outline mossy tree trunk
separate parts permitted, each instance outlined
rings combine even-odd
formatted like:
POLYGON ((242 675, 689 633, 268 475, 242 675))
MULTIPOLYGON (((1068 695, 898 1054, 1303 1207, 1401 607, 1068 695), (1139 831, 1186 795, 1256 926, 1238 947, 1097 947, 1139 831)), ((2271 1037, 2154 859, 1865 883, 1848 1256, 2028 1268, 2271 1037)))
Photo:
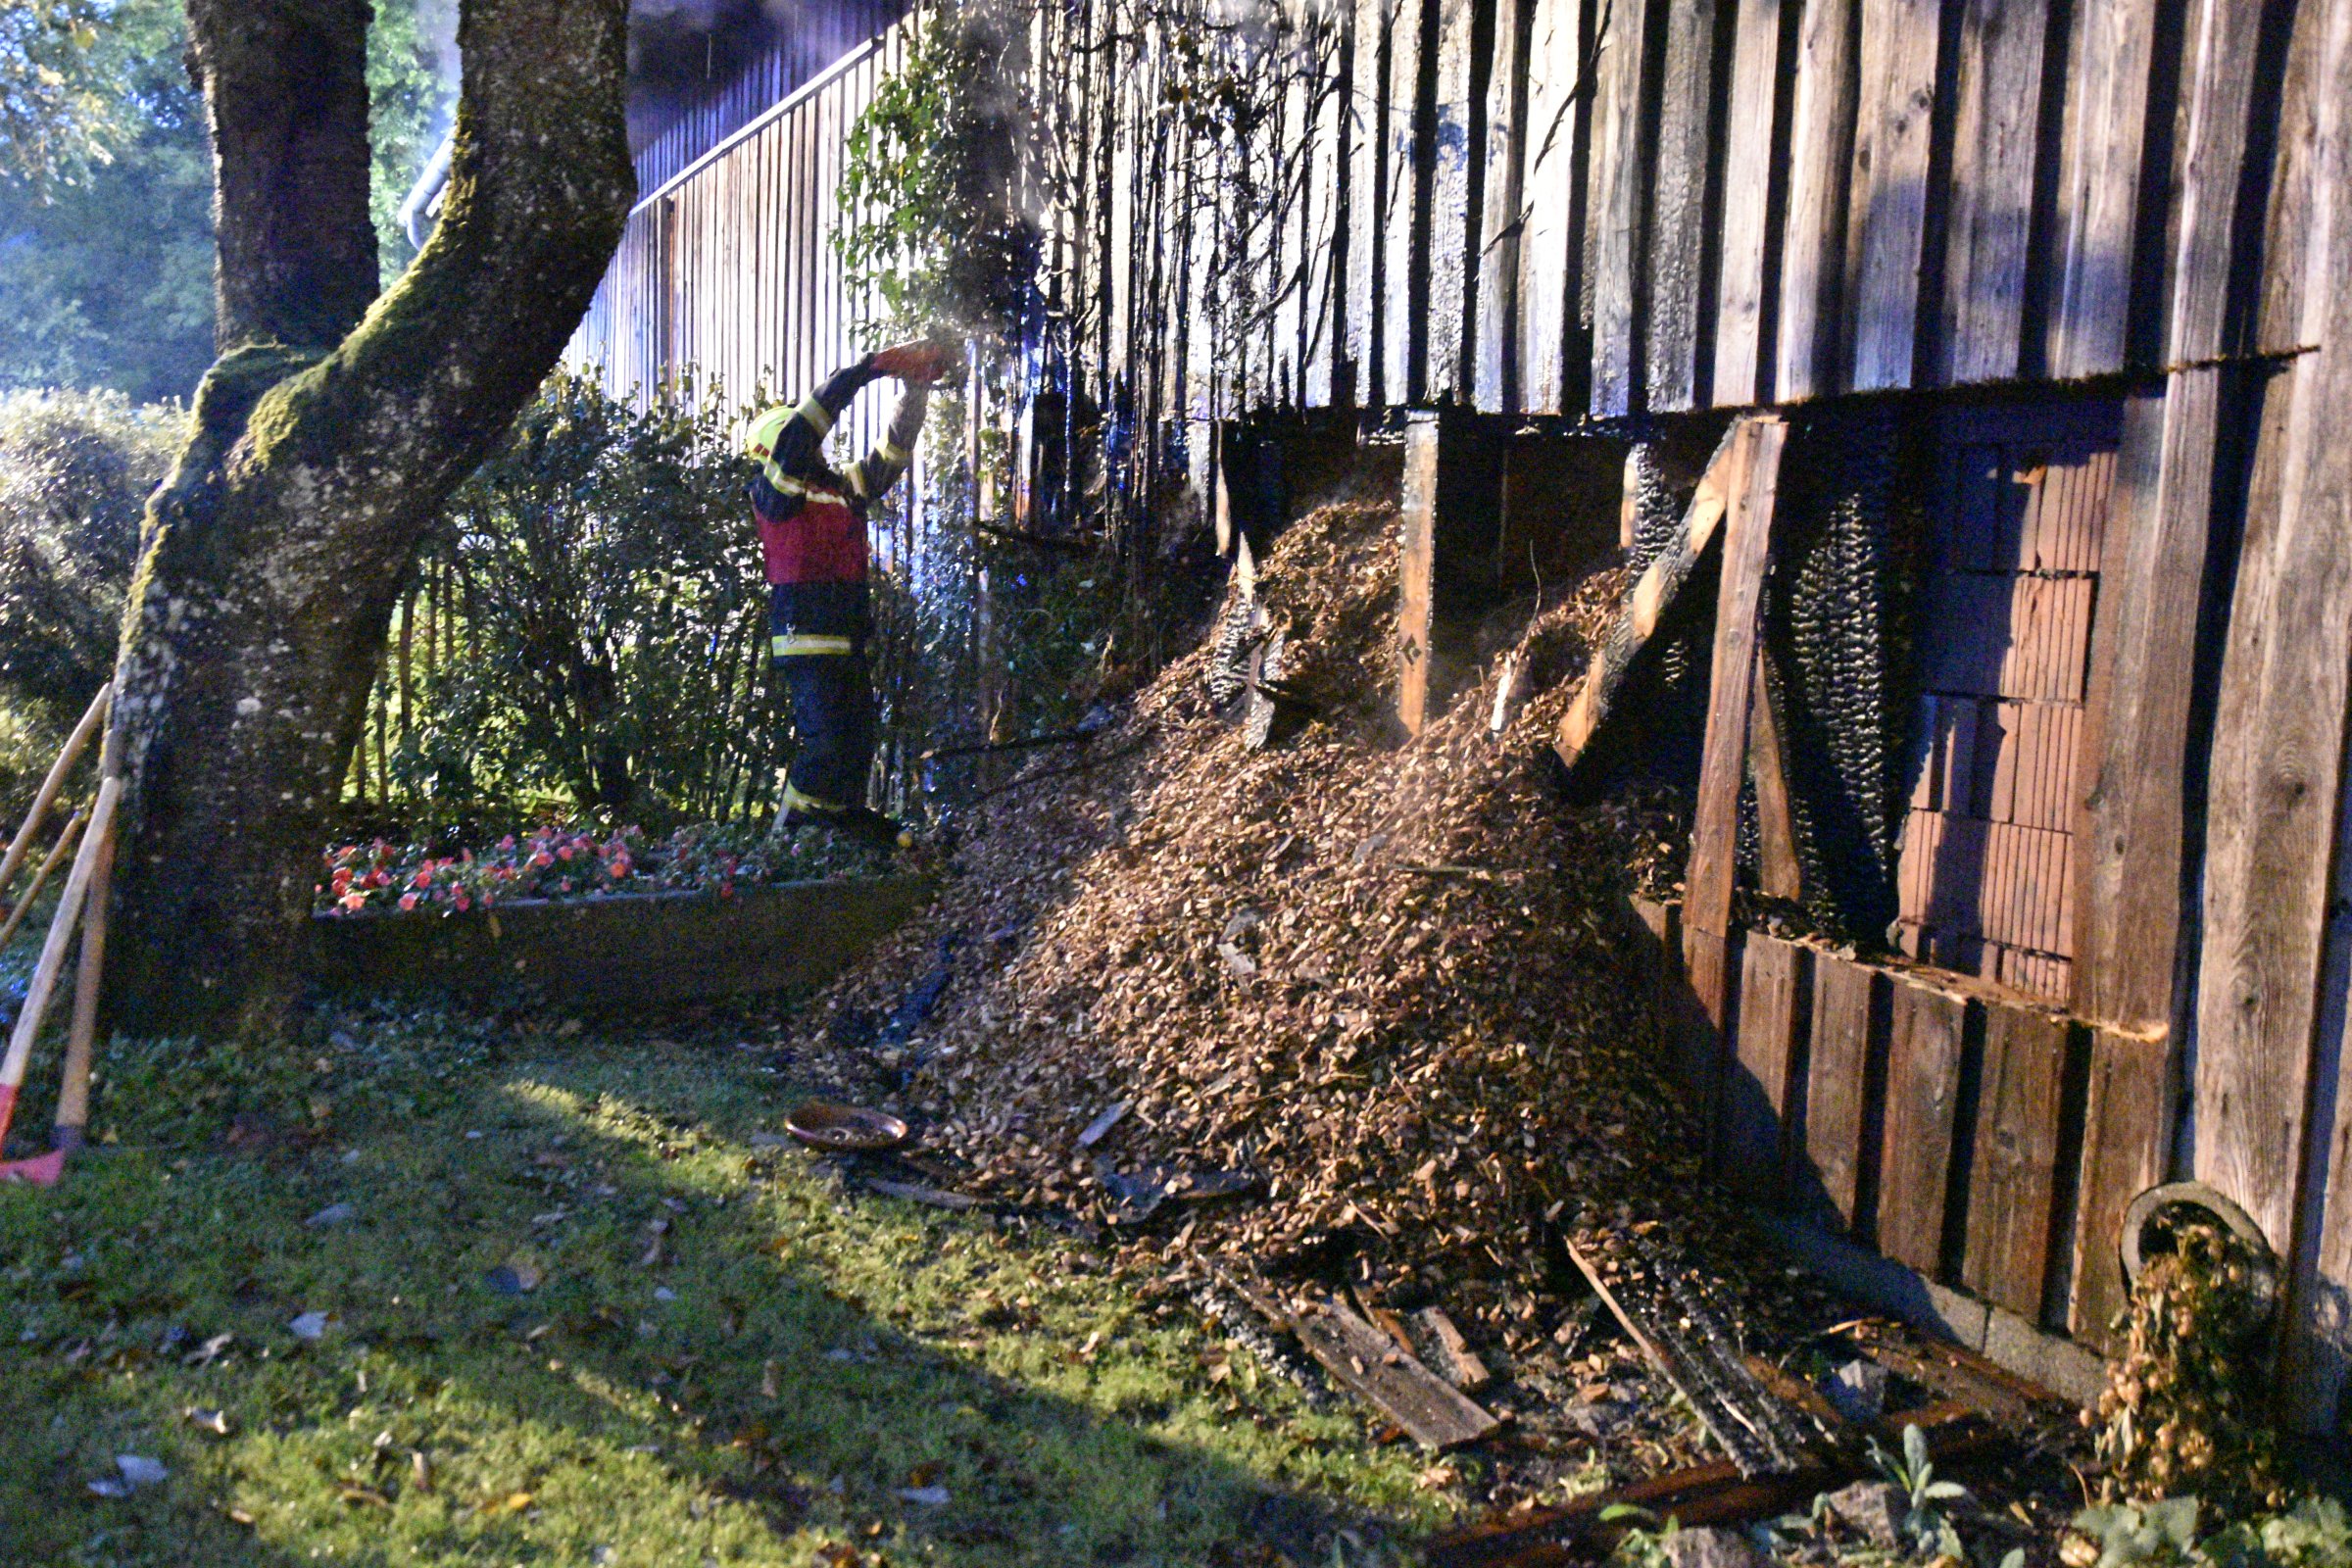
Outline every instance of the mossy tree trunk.
POLYGON ((458 151, 442 223, 416 263, 380 300, 368 205, 367 0, 188 0, 192 63, 208 103, 218 168, 220 359, 197 395, 195 429, 174 472, 150 505, 121 653, 116 722, 130 782, 107 996, 117 1025, 136 1033, 275 1033, 296 991, 303 930, 318 859, 399 594, 440 501, 485 457, 557 361, 615 246, 635 185, 625 135, 625 0, 463 0, 458 151))

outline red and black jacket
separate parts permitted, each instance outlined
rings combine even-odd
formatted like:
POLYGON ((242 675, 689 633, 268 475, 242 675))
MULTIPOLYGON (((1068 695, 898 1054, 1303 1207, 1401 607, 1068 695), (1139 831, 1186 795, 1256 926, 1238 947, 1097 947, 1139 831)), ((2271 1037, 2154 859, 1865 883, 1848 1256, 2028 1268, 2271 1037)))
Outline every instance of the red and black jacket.
POLYGON ((865 586, 868 567, 867 516, 870 508, 907 468, 924 411, 924 389, 914 385, 905 390, 887 437, 874 451, 837 474, 824 462, 822 446, 842 411, 878 373, 867 360, 837 372, 796 408, 773 410, 755 423, 749 452, 762 466, 750 489, 761 542, 764 575, 772 590, 773 657, 855 652, 861 647, 868 624, 865 586))

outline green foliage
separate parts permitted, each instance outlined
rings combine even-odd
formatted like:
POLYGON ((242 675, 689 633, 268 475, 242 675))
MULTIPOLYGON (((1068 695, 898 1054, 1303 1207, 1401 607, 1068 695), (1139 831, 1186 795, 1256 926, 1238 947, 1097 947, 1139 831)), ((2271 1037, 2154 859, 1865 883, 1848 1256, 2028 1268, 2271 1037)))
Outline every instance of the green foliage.
POLYGON ((714 395, 644 413, 607 397, 594 383, 560 374, 517 421, 504 446, 453 497, 430 554, 452 566, 463 593, 462 655, 416 681, 419 712, 391 762, 395 785, 425 801, 461 807, 536 792, 564 792, 577 807, 636 815, 671 810, 725 817, 745 791, 762 791, 786 754, 765 696, 765 596, 746 494, 751 469, 732 450, 727 407, 714 395))
POLYGON ((106 8, 104 27, 86 65, 109 98, 104 158, 87 160, 69 179, 0 178, 0 389, 59 386, 113 387, 141 402, 189 395, 212 356, 212 172, 202 103, 182 69, 183 24, 176 0, 122 0, 106 8))
POLYGON ((2139 1503, 2119 1503, 2087 1508, 2077 1514, 2060 1557, 2071 1568, 2333 1568, 2352 1561, 2352 1524, 2342 1503, 2332 1498, 2306 1495, 2287 1510, 2238 1520, 2199 1538, 2200 1500, 2191 1494, 2139 1503))
POLYGON ((964 0, 923 13, 901 70, 885 79, 852 129, 839 198, 846 220, 835 241, 851 279, 879 289, 893 318, 874 327, 897 335, 946 326, 966 335, 1011 338, 1033 301, 1039 257, 1038 227, 1021 207, 1020 192, 1030 115, 1024 69, 1029 11, 1023 0, 964 0))
POLYGON ((115 8, 101 0, 0 0, 0 174, 43 190, 72 181, 108 159, 122 121, 114 98, 116 54, 105 46, 102 31, 115 8))
POLYGON ((185 433, 185 416, 176 409, 133 406, 117 393, 0 395, 0 693, 31 720, 54 727, 72 722, 112 668, 124 590, 134 554, 145 498, 165 475, 185 433))
POLYGON ((1961 1550, 1958 1533, 1944 1511, 1944 1505, 1968 1497, 1968 1489, 1954 1482, 1936 1479, 1925 1432, 1913 1423, 1903 1428, 1901 1456, 1897 1457, 1873 1440, 1870 1446, 1871 1456, 1886 1479, 1904 1492, 1908 1510, 1904 1529, 1923 1548, 1957 1556, 1961 1550))
MULTIPOLYGON (((203 104, 184 68, 185 18, 178 0, 80 0, 68 7, 0 0, 0 388, 112 387, 142 403, 190 395, 214 355, 213 172, 203 104), (25 41, 55 50, 72 46, 73 73, 55 92, 101 99, 94 113, 68 117, 64 160, 20 152, 21 130, 42 109, 39 99, 11 88, 12 74, 33 70, 25 41), (54 22, 69 13, 89 19, 86 48, 54 22), (36 29, 33 13, 46 11, 53 22, 36 29)), ((371 200, 384 276, 397 275, 414 253, 396 220, 397 209, 447 122, 453 85, 443 70, 454 14, 453 0, 377 0, 369 37, 370 134, 373 150, 371 200)))

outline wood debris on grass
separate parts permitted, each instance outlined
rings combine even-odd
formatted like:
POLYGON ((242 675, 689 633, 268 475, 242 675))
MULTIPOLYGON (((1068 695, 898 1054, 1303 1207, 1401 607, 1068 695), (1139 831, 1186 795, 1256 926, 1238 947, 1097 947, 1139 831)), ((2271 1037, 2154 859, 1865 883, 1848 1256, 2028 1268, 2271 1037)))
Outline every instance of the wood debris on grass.
MULTIPOLYGON (((1516 1376, 1518 1397, 1548 1398, 1616 1372, 1604 1356, 1579 1368, 1554 1338, 1559 1298, 1582 1294, 1560 1243, 1659 1220, 1686 1231, 1710 1225, 1699 1162, 1661 1062, 1637 950, 1620 914, 1627 866, 1662 848, 1653 820, 1624 807, 1564 810, 1541 757, 1592 642, 1614 609, 1623 573, 1598 570, 1536 612, 1507 654, 1522 701, 1497 736, 1490 679, 1406 742, 1394 723, 1395 511, 1347 502, 1294 523, 1259 571, 1257 593, 1288 629, 1286 676, 1325 697, 1320 716, 1283 744, 1252 753, 1213 710, 1199 650, 1166 669, 1105 732, 1099 767, 976 807, 935 905, 803 1012, 795 1052, 814 1062, 929 977, 947 932, 997 934, 964 950, 906 1052, 838 1071, 921 1126, 923 1146, 957 1160, 966 1192, 1110 1224, 1129 1267, 1183 1290, 1222 1257, 1279 1276, 1352 1288, 1364 1304, 1402 1313, 1442 1304, 1462 1337, 1516 1376), (1263 1178, 1236 1202, 1160 1205, 1148 1191, 1183 1170, 1250 1173, 1263 1178)), ((1696 1436, 1658 1430, 1659 1457, 1691 1456, 1696 1436)))

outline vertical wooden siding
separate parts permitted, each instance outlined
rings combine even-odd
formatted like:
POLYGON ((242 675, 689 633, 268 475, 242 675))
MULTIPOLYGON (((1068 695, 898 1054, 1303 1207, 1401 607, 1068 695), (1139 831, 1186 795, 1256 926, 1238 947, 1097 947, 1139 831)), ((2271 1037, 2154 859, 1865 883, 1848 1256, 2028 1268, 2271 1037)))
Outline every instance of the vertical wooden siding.
MULTIPOLYGON (((836 367, 873 346, 859 334, 880 304, 847 279, 830 240, 843 221, 839 199, 846 132, 904 52, 903 31, 894 24, 747 124, 663 187, 647 192, 629 219, 618 253, 564 358, 570 369, 597 376, 612 395, 644 399, 670 389, 721 396, 736 408, 800 396, 836 367)), ((861 395, 842 423, 847 444, 859 451, 876 439, 887 416, 887 388, 876 387, 861 395)))
MULTIPOLYGON (((1198 116, 1157 39, 1161 21, 1098 3, 1053 16, 1095 49, 1050 56, 1035 84, 1069 169, 1098 171, 1054 197, 1115 249, 1194 244, 1193 289, 1138 298, 1159 273, 1080 257, 1104 397, 1153 378, 1190 387, 1189 417, 1224 417, 1282 407, 1470 406, 1487 412, 1608 416, 1778 402, 1855 390, 1946 387, 2161 368, 2179 255, 2150 200, 2179 201, 2173 160, 2187 46, 2144 0, 1280 0, 1280 26, 1237 21, 1248 8, 1198 0, 1220 64, 1259 86, 1256 101, 1198 116), (1230 394, 1203 396, 1200 368, 1229 372, 1230 394)), ((2257 82, 2253 115, 2311 114, 2306 88, 2257 82)))

